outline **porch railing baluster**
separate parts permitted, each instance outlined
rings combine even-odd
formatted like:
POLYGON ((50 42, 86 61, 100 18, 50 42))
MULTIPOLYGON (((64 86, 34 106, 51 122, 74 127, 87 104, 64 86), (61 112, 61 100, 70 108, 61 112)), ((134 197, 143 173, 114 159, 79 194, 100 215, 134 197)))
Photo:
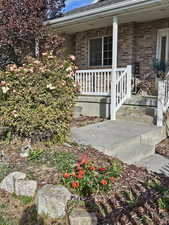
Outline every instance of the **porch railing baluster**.
POLYGON ((114 109, 115 115, 117 111, 128 97, 130 97, 131 93, 131 66, 128 66, 124 68, 117 68, 116 70, 108 69, 84 70, 80 70, 76 71, 75 80, 79 83, 80 87, 80 94, 85 95, 107 96, 111 96, 111 91, 113 91, 112 98, 114 102, 113 104, 114 108, 110 111, 112 112, 114 109), (115 78, 112 83, 111 80, 114 75, 115 78), (112 84, 112 88, 114 89, 111 89, 111 82, 112 84), (115 74, 112 75, 113 71, 115 74))

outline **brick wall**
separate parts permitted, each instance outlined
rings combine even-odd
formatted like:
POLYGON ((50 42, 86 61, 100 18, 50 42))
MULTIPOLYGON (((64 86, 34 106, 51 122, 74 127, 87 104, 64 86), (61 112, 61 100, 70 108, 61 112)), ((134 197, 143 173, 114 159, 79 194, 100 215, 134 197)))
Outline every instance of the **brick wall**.
MULTIPOLYGON (((134 62, 138 62, 140 66, 140 77, 144 77, 147 74, 152 72, 152 61, 156 54, 157 33, 158 29, 169 28, 169 18, 166 19, 164 19, 142 23, 133 23, 123 24, 119 26, 118 49, 118 66, 125 66, 129 64, 133 64, 134 62)), ((79 69, 89 69, 88 62, 88 40, 91 38, 98 37, 106 35, 112 35, 112 27, 106 27, 98 29, 82 32, 76 34, 76 50, 77 64, 79 67, 79 69)))

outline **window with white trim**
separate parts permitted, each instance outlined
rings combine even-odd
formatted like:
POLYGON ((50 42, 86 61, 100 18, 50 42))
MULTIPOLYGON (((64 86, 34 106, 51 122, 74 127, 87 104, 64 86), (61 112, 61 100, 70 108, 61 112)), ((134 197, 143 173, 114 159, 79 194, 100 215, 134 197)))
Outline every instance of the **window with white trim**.
POLYGON ((164 30, 160 30, 158 31, 157 44, 157 58, 165 63, 169 64, 168 63, 169 55, 169 29, 162 29, 164 30))
POLYGON ((101 37, 89 40, 89 65, 92 66, 108 66, 112 65, 112 38, 111 36, 107 36, 105 37, 101 37))

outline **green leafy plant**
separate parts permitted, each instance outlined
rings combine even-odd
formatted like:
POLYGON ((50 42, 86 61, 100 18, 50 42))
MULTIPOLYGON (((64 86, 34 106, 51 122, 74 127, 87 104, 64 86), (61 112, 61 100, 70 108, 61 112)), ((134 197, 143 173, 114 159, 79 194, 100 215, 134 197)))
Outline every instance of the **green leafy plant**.
POLYGON ((153 224, 153 222, 151 218, 150 218, 146 215, 142 216, 141 215, 140 221, 144 224, 153 224))
POLYGON ((127 198, 127 202, 129 205, 129 206, 133 207, 137 205, 139 201, 139 197, 135 195, 132 191, 133 190, 129 190, 129 191, 124 192, 124 196, 127 198))
POLYGON ((154 179, 154 180, 148 182, 148 185, 149 187, 154 189, 160 193, 162 193, 168 190, 168 188, 161 184, 162 183, 158 180, 154 179))
POLYGON ((8 175, 11 171, 11 169, 9 165, 6 165, 0 164, 0 183, 2 181, 4 177, 8 175))
POLYGON ((75 98, 77 91, 77 86, 74 79, 74 75, 75 67, 71 59, 67 59, 63 60, 59 59, 51 53, 44 53, 42 57, 41 61, 31 58, 27 58, 27 63, 21 67, 17 67, 16 65, 9 65, 6 71, 0 71, 0 126, 9 127, 12 133, 21 137, 27 137, 32 139, 32 141, 39 141, 46 140, 44 141, 62 142, 64 141, 69 130, 69 124, 72 118, 72 114, 74 106, 75 98))
POLYGON ((169 190, 165 191, 161 194, 161 196, 157 201, 159 208, 160 208, 164 210, 169 210, 169 190))
POLYGON ((33 200, 33 198, 28 196, 19 196, 19 200, 20 200, 22 204, 26 205, 31 203, 33 200))
POLYGON ((148 184, 148 186, 154 189, 158 192, 159 192, 160 196, 158 200, 157 199, 157 203, 160 209, 167 210, 169 210, 169 192, 168 188, 161 184, 161 182, 157 180, 152 180, 154 181, 150 181, 148 184))
POLYGON ((120 175, 120 171, 122 172, 122 169, 120 165, 120 169, 121 170, 117 170, 117 163, 116 166, 112 163, 112 165, 107 167, 98 167, 93 163, 88 161, 88 159, 87 155, 83 155, 83 156, 80 161, 75 164, 71 164, 66 168, 64 173, 62 177, 62 183, 76 193, 80 194, 82 196, 86 196, 91 194, 95 192, 102 192, 110 190, 115 182, 116 182, 120 175))
POLYGON ((40 161, 41 157, 43 153, 43 150, 39 149, 35 150, 31 150, 29 154, 28 160, 31 161, 37 161, 35 162, 40 161))
POLYGON ((75 155, 73 153, 67 152, 55 152, 55 154, 53 156, 53 163, 57 169, 61 172, 63 172, 67 170, 69 167, 69 169, 73 167, 75 165, 76 159, 75 155), (72 166, 72 167, 70 166, 71 164, 72 166))
POLYGON ((16 224, 12 222, 11 218, 3 216, 4 215, 0 215, 0 225, 12 225, 16 224))

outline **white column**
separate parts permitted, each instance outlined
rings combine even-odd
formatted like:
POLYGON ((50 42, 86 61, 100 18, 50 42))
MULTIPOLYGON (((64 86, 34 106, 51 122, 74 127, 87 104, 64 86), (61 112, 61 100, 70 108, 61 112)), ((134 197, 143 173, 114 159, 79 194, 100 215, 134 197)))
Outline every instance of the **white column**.
POLYGON ((157 125, 158 127, 162 127, 163 125, 163 118, 164 120, 163 115, 164 111, 162 110, 164 110, 164 106, 165 92, 165 81, 158 81, 158 94, 157 109, 157 125))
POLYGON ((132 71, 132 67, 133 66, 129 65, 127 67, 127 97, 130 98, 131 96, 131 92, 132 90, 131 85, 132 71))
POLYGON ((116 118, 116 75, 117 63, 117 59, 118 43, 118 18, 119 17, 115 16, 113 18, 113 25, 112 30, 113 28, 112 37, 112 70, 111 87, 111 107, 110 112, 111 116, 111 120, 115 120, 116 118))

